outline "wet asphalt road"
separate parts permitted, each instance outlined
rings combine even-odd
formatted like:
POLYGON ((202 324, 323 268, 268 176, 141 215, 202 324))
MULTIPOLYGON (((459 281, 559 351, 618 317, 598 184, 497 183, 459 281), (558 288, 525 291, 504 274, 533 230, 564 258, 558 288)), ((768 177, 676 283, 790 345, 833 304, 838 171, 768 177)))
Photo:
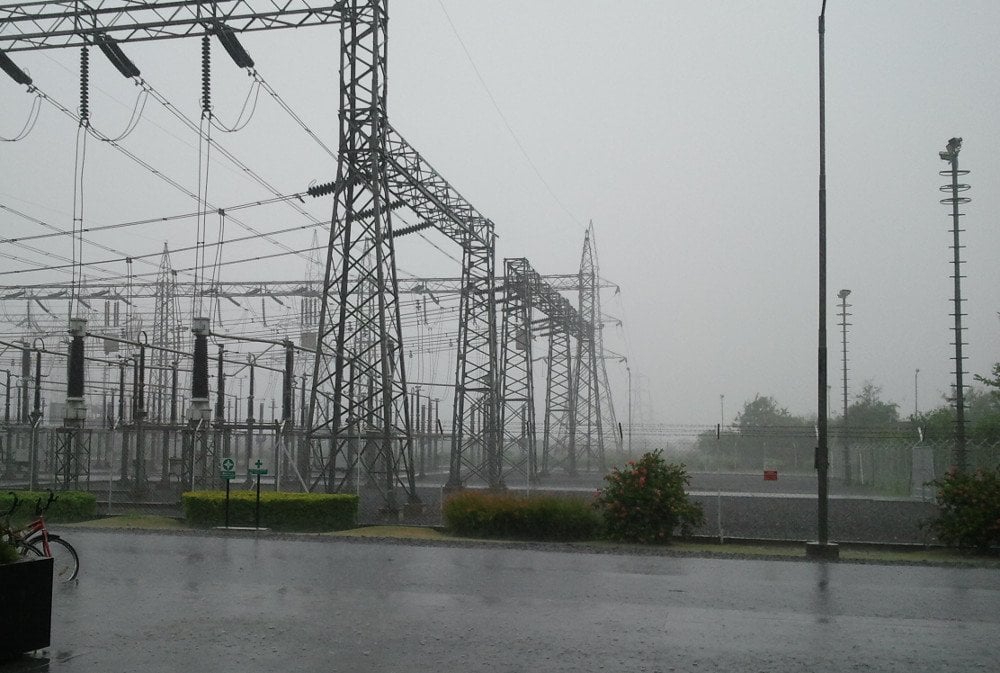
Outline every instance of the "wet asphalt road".
POLYGON ((613 555, 501 548, 461 548, 323 540, 65 531, 82 556, 81 578, 76 585, 55 587, 52 647, 14 664, 0 665, 0 671, 244 673, 250 671, 700 671, 901 671, 996 671, 996 643, 1000 637, 1000 570, 613 555))

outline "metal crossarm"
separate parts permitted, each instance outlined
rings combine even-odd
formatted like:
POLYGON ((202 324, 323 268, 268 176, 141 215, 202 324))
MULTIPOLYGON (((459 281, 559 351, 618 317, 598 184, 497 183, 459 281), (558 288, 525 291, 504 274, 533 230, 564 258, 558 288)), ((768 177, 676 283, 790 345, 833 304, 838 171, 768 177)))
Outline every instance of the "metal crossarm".
POLYGON ((458 244, 464 245, 469 238, 483 246, 494 247, 494 224, 482 215, 427 162, 391 125, 386 124, 386 158, 390 168, 388 180, 391 191, 406 202, 422 219, 433 223, 435 227, 458 244))
POLYGON ((94 44, 99 36, 111 36, 118 42, 152 41, 204 34, 220 22, 236 33, 340 23, 344 15, 344 2, 330 3, 316 3, 299 0, 285 2, 244 0, 153 2, 140 2, 117 0, 98 0, 89 2, 34 2, 0 4, 0 51, 12 52, 59 48, 94 44))
MULTIPOLYGON (((234 281, 218 281, 198 291, 205 297, 231 298, 276 297, 291 297, 314 298, 320 296, 321 281, 293 280, 283 281, 234 281)), ((78 298, 86 300, 122 300, 152 299, 158 296, 159 273, 155 283, 137 284, 130 295, 125 295, 123 283, 90 283, 78 289, 78 298)), ((73 289, 71 283, 48 283, 28 285, 0 285, 0 301, 65 299, 73 289)), ((435 295, 454 295, 462 292, 461 277, 432 277, 428 278, 400 278, 398 282, 400 294, 423 294, 429 292, 435 295)), ((568 274, 543 274, 539 276, 549 287, 560 292, 577 292, 580 288, 580 273, 568 274)), ((174 296, 178 298, 189 298, 194 295, 196 288, 194 282, 174 280, 174 296)), ((599 281, 599 288, 618 287, 606 281, 599 281)), ((568 310, 576 314, 576 308, 569 304, 568 310)))

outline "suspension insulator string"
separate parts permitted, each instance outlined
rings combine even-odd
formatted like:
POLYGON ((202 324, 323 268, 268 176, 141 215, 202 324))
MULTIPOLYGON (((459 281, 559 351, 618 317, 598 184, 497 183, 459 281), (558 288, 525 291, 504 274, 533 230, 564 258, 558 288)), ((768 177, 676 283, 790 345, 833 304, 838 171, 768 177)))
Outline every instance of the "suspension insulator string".
POLYGON ((202 39, 202 116, 211 116, 211 43, 209 35, 205 34, 202 39))
POLYGON ((199 134, 198 221, 197 230, 195 274, 195 294, 192 307, 192 318, 202 317, 202 295, 201 286, 204 282, 206 257, 205 244, 207 236, 207 215, 209 159, 211 146, 211 54, 211 42, 209 34, 202 36, 201 53, 201 68, 202 108, 199 134))
POLYGON ((85 127, 89 126, 89 49, 86 44, 81 48, 80 65, 80 108, 79 113, 80 121, 80 125, 85 127))
POLYGON ((79 122, 76 143, 74 175, 73 220, 71 243, 72 251, 72 284, 69 311, 69 318, 74 317, 77 307, 82 279, 82 252, 84 221, 84 173, 86 154, 86 145, 90 120, 89 97, 89 47, 85 45, 81 48, 80 61, 80 97, 79 122))

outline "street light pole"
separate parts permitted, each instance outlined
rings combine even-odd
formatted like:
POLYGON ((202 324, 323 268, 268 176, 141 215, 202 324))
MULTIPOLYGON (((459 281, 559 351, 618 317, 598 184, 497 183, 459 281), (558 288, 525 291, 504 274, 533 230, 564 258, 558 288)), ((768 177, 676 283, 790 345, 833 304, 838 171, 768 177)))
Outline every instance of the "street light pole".
POLYGON ((920 369, 916 367, 914 377, 914 417, 917 417, 919 413, 918 396, 918 377, 920 369))
POLYGON ((816 450, 815 465, 817 472, 817 484, 818 506, 817 510, 818 542, 807 544, 807 555, 823 558, 838 558, 838 546, 828 544, 828 476, 829 460, 827 404, 827 340, 826 307, 826 163, 825 130, 825 12, 826 0, 822 1, 821 13, 818 20, 819 54, 819 156, 820 163, 818 199, 819 204, 818 231, 819 236, 818 340, 817 413, 818 445, 816 450))

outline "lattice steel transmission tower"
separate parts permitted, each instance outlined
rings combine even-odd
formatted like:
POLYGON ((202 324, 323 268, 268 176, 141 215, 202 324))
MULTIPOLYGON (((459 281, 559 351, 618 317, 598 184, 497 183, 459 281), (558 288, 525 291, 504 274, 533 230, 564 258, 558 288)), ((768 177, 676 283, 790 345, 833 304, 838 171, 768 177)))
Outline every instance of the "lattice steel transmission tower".
POLYGON ((533 285, 529 276, 531 267, 525 258, 505 259, 503 315, 501 337, 501 370, 503 374, 501 393, 502 400, 500 426, 502 433, 497 459, 498 465, 488 467, 492 471, 499 468, 501 485, 508 475, 514 472, 524 474, 529 484, 537 480, 537 463, 532 342, 533 285))
POLYGON ((498 471, 489 472, 483 465, 500 465, 495 456, 499 443, 500 392, 499 388, 495 285, 495 228, 493 222, 481 214, 439 174, 431 167, 427 161, 390 126, 387 138, 387 158, 391 168, 390 181, 393 192, 415 212, 425 225, 438 229, 463 248, 456 380, 448 488, 461 488, 470 477, 480 478, 494 488, 500 485, 498 471), (494 456, 486 461, 480 460, 483 455, 494 456))
POLYGON ((573 457, 568 445, 572 403, 572 383, 571 339, 584 339, 593 333, 591 326, 559 291, 532 268, 526 258, 505 259, 503 324, 501 344, 503 377, 501 419, 502 436, 499 452, 499 467, 503 479, 516 475, 523 476, 529 485, 549 473, 549 467, 558 467, 573 474, 573 457), (541 473, 538 468, 532 345, 535 336, 549 337, 549 349, 542 465, 541 473))
POLYGON ((416 498, 394 247, 391 235, 391 202, 386 159, 387 11, 385 2, 353 0, 348 5, 341 31, 340 89, 341 93, 339 154, 332 222, 319 323, 310 429, 312 439, 330 443, 325 466, 327 490, 334 491, 346 486, 361 465, 371 482, 382 491, 389 508, 397 507, 395 491, 401 485, 412 499, 416 498), (328 400, 333 410, 327 418, 318 398, 328 400))
POLYGON ((551 329, 548 336, 546 393, 544 417, 541 475, 546 477, 555 469, 560 469, 571 474, 575 472, 575 456, 571 450, 574 381, 571 338, 570 331, 551 329))
POLYGON ((172 370, 174 362, 179 358, 176 352, 181 350, 181 328, 177 303, 176 273, 172 268, 167 242, 165 242, 154 288, 155 296, 152 344, 153 350, 152 364, 154 369, 153 384, 154 401, 152 405, 154 413, 160 420, 174 420, 167 411, 167 402, 173 378, 172 370))
POLYGON ((602 333, 602 316, 599 289, 599 269, 593 223, 586 232, 580 270, 579 312, 581 317, 587 324, 587 329, 578 341, 572 403, 570 438, 570 452, 571 471, 606 471, 605 450, 612 447, 621 452, 621 440, 611 398, 605 363, 602 333))

